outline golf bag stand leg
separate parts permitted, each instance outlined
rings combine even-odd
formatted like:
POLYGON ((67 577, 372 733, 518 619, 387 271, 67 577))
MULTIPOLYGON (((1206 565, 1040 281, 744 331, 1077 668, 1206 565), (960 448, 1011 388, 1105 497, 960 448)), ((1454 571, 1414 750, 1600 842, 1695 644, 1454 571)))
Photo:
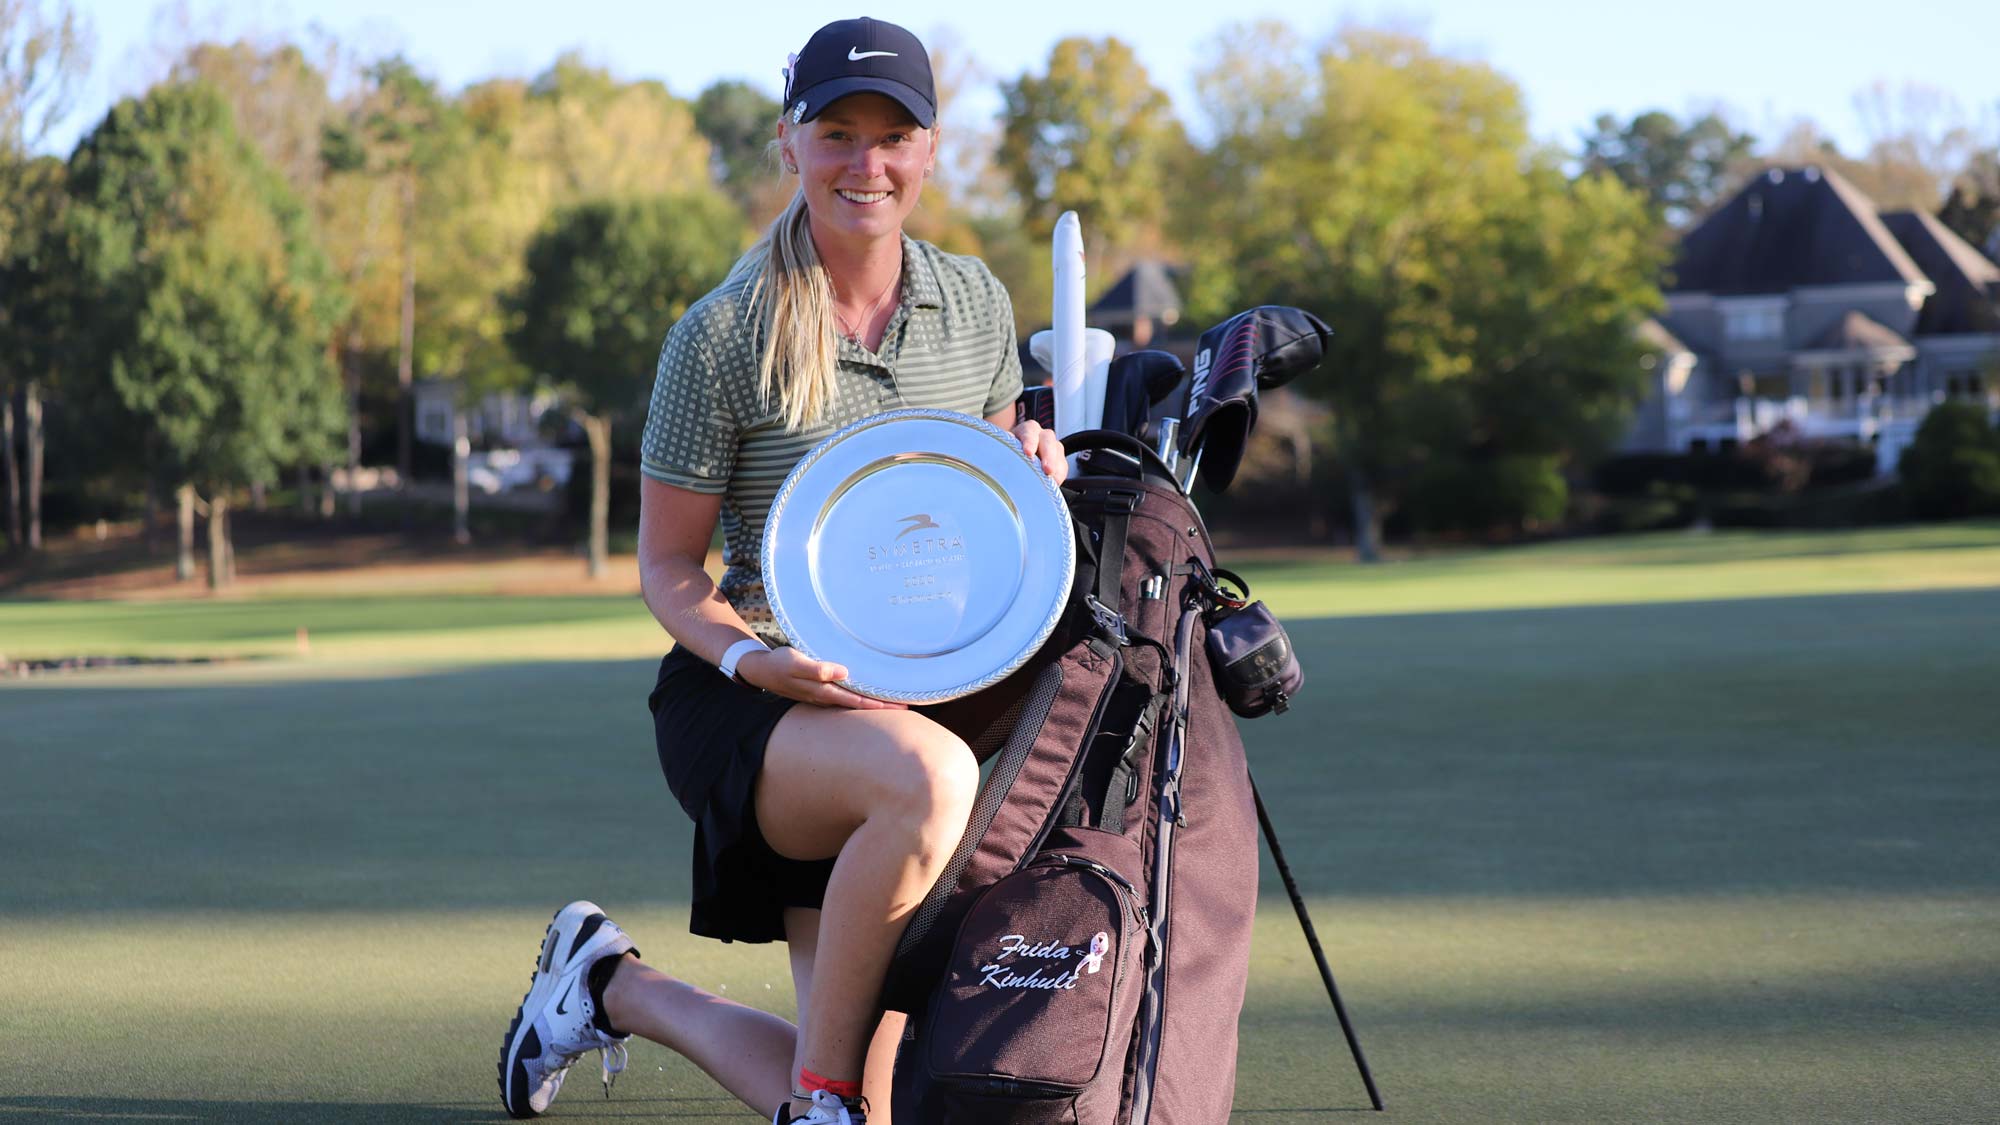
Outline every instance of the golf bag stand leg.
POLYGON ((1276 866, 1290 898, 1347 1042, 1374 1109, 1381 1112, 1385 1107, 1339 993, 1301 894, 1285 859, 1273 826, 1253 776, 1252 787, 1259 822, 1276 866))

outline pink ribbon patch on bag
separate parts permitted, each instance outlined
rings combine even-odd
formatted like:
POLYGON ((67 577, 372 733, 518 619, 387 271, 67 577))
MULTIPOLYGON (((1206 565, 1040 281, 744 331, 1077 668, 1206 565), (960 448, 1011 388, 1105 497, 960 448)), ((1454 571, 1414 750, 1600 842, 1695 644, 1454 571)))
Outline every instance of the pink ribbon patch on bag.
POLYGON ((1083 959, 1081 967, 1086 972, 1094 974, 1099 971, 1103 959, 1109 950, 1109 938, 1107 932, 1098 932, 1091 940, 1088 952, 1083 959))

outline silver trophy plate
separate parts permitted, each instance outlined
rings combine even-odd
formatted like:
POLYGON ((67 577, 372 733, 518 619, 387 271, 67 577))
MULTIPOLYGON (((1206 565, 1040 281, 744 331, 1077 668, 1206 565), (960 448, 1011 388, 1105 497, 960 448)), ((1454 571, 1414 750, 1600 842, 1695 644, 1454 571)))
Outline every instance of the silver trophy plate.
POLYGON ((774 500, 765 526, 762 566, 766 595, 779 628, 803 654, 847 667, 846 687, 872 698, 915 704, 941 702, 982 690, 1014 671, 1039 649, 1061 616, 1075 569, 1075 545, 1062 492, 1010 435, 981 419, 940 410, 906 409, 877 414, 849 425, 819 444, 795 466, 774 500))

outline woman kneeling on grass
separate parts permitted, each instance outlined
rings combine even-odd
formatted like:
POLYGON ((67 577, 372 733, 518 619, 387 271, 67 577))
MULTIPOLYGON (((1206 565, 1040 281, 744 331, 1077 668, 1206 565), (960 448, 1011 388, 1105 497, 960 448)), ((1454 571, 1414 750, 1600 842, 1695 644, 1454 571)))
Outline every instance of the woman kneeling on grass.
POLYGON ((719 998, 641 961, 629 937, 588 901, 564 906, 546 933, 533 984, 506 1038, 499 1076, 508 1111, 519 1118, 546 1111, 570 1065, 589 1050, 603 1050, 605 1081, 624 1067, 624 1042, 636 1033, 679 1052, 772 1122, 862 1125, 871 1100, 882 1125, 902 1018, 876 1006, 891 954, 909 916, 939 875, 965 829, 979 775, 965 743, 923 715, 846 691, 846 670, 788 648, 763 596, 759 555, 765 518, 782 479, 807 451, 841 426, 888 409, 919 406, 974 414, 1011 431, 1057 481, 1064 475, 1063 449, 1052 433, 1013 418, 1021 377, 1008 295, 983 264, 908 238, 902 233, 936 157, 933 79, 923 44, 899 26, 861 18, 822 27, 791 64, 777 146, 799 190, 767 235, 667 335, 644 438, 639 552, 645 601, 674 641, 650 698, 660 762, 674 795, 695 821, 692 932, 729 941, 787 941, 797 997, 799 1024, 719 998), (702 568, 718 517, 725 535, 725 573, 718 586, 702 568))

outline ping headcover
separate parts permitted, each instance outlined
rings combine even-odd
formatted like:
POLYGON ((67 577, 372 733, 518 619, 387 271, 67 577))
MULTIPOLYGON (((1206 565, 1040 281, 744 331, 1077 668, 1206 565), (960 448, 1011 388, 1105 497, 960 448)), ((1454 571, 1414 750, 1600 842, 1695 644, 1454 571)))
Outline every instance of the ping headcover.
POLYGON ((1241 312, 1204 333, 1198 341, 1188 399, 1188 414, 1180 431, 1183 451, 1203 447, 1200 476, 1210 489, 1220 493, 1232 482, 1257 417, 1257 391, 1279 387, 1320 363, 1333 331, 1316 316, 1294 307, 1265 305, 1241 312))

